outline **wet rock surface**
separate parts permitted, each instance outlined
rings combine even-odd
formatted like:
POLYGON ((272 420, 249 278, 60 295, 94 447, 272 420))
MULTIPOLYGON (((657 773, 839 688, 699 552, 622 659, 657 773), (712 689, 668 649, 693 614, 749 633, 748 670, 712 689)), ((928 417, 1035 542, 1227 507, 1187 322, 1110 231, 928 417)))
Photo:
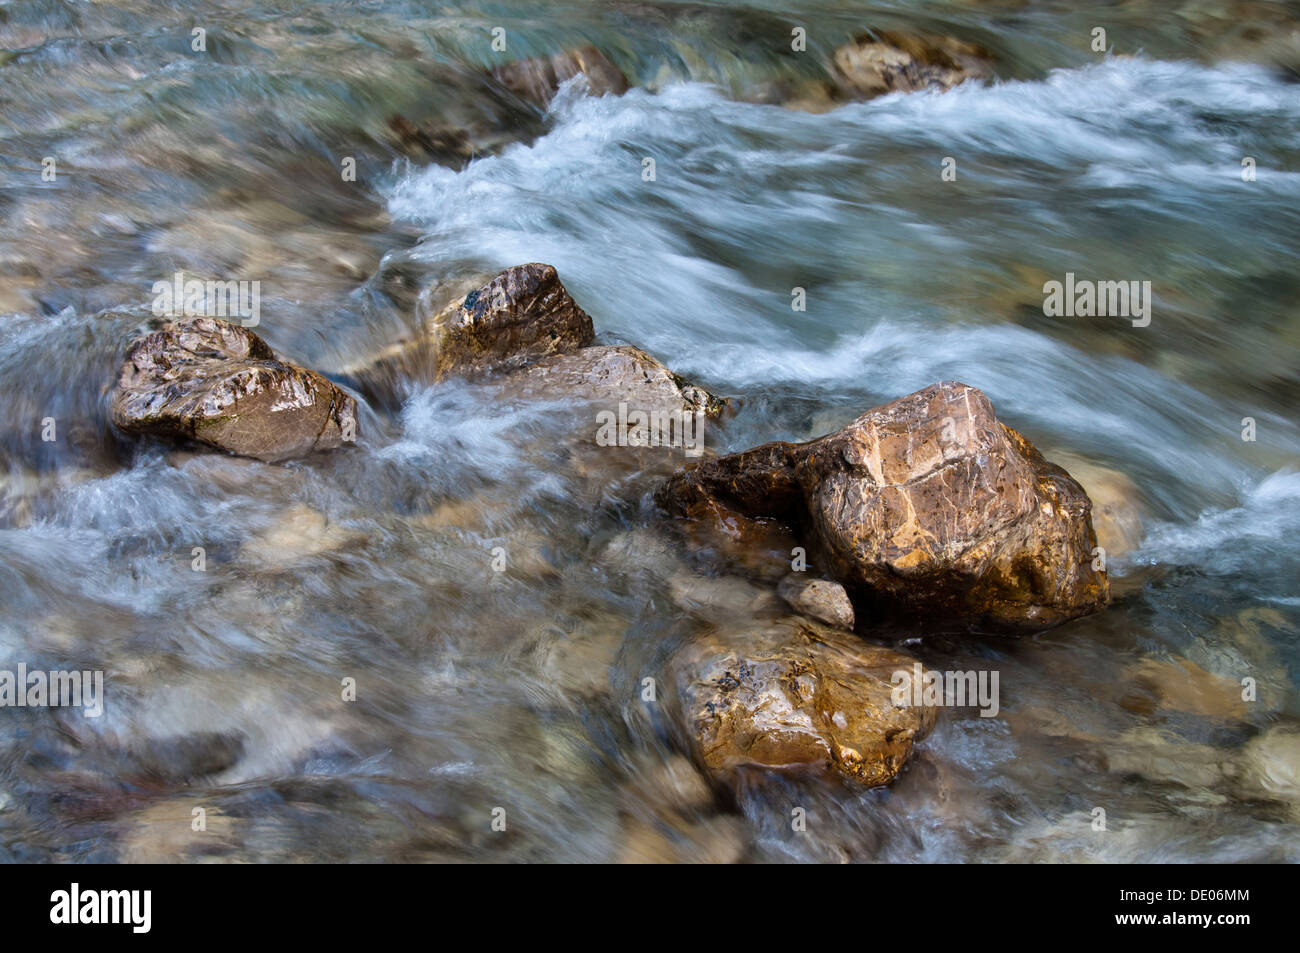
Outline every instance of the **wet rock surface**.
POLYGON ((1244 751, 1244 784, 1247 792, 1253 796, 1280 801, 1288 805, 1292 816, 1300 819, 1300 727, 1292 723, 1273 727, 1247 745, 1244 751))
POLYGON ((189 438, 229 452, 266 461, 278 461, 320 450, 334 449, 356 439, 358 428, 356 401, 321 375, 281 360, 261 338, 246 328, 215 318, 201 317, 185 320, 140 339, 129 348, 112 397, 111 420, 122 432, 151 436, 189 438))
POLYGON ((778 594, 795 611, 814 619, 842 629, 853 630, 855 618, 853 608, 845 589, 838 583, 823 579, 808 579, 793 573, 781 581, 778 587, 778 594))
POLYGON ((713 418, 723 411, 725 402, 674 373, 653 357, 640 349, 629 345, 583 347, 578 350, 545 358, 509 378, 504 385, 507 391, 526 397, 601 402, 615 406, 620 402, 626 403, 629 409, 647 412, 699 411, 713 418))
POLYGON ((492 69, 491 76, 521 99, 543 108, 549 104, 563 83, 579 75, 585 78, 589 94, 597 96, 609 94, 620 95, 629 89, 628 78, 598 49, 590 44, 577 49, 546 56, 514 61, 492 69))
POLYGON ((594 333, 591 317, 577 305, 560 280, 554 266, 532 262, 509 268, 421 321, 415 334, 390 346, 362 364, 343 371, 363 389, 392 394, 395 380, 431 383, 453 375, 471 375, 516 369, 548 356, 584 348, 593 343, 594 333))
POLYGON ((239 550, 239 558, 255 569, 273 569, 291 565, 301 560, 329 553, 362 541, 362 535, 331 524, 323 514, 303 504, 294 504, 280 514, 266 531, 248 540, 239 550))
POLYGON ((932 706, 895 707, 891 696, 895 671, 913 672, 914 659, 902 653, 870 644, 854 636, 804 619, 788 618, 768 625, 716 631, 685 645, 673 659, 674 682, 686 733, 698 760, 716 779, 729 780, 739 768, 828 770, 867 787, 888 783, 900 772, 918 742, 933 728, 937 712, 932 706))
POLYGON ((883 31, 876 33, 865 33, 835 50, 833 55, 834 79, 841 94, 850 99, 867 99, 893 92, 911 92, 927 89, 947 90, 962 82, 991 78, 990 54, 979 46, 947 36, 918 32, 883 31))
POLYGON ((1120 471, 1093 463, 1075 454, 1053 452, 1051 460, 1068 471, 1084 489, 1092 504, 1091 519, 1096 532, 1098 545, 1105 550, 1108 559, 1130 552, 1140 545, 1143 535, 1143 509, 1139 489, 1132 479, 1120 471))
POLYGON ((545 356, 590 345, 594 336, 591 318, 574 302, 551 265, 531 263, 507 269, 481 288, 468 294, 463 301, 433 317, 432 326, 437 341, 436 374, 439 378, 450 373, 468 373, 511 366, 519 366, 545 356))
POLYGON ((1047 462, 1022 436, 998 422, 988 399, 977 389, 947 381, 867 412, 841 431, 805 444, 772 443, 741 453, 708 460, 672 479, 655 493, 658 503, 677 514, 737 513, 744 517, 777 517, 796 523, 824 551, 833 575, 847 586, 858 607, 879 606, 930 620, 1011 629, 1042 629, 1099 609, 1109 601, 1106 576, 1092 568, 1095 543, 1087 495, 1065 471, 1047 462))

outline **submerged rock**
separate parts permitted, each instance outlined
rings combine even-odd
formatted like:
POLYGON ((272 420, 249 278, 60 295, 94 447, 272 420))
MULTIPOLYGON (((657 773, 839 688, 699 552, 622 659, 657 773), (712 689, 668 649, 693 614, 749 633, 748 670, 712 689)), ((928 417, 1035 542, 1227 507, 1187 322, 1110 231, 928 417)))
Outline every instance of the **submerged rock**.
POLYGON ((776 584, 795 568, 793 554, 801 548, 799 540, 788 524, 773 518, 750 518, 717 501, 707 501, 684 511, 685 520, 678 527, 689 549, 712 565, 776 584))
POLYGON ((843 586, 833 581, 822 579, 808 579, 792 574, 781 581, 778 587, 778 594, 794 611, 836 627, 848 630, 853 630, 855 618, 851 602, 843 586))
POLYGON ((673 679, 688 741, 692 744, 699 763, 719 780, 727 780, 742 767, 830 770, 869 787, 890 782, 899 772, 917 743, 932 729, 937 715, 934 706, 896 707, 892 699, 895 672, 913 673, 914 659, 897 651, 872 645, 852 635, 799 618, 786 618, 761 628, 748 627, 712 632, 683 647, 672 661, 673 679))
POLYGON ((1185 712, 1205 717, 1233 720, 1245 720, 1248 708, 1242 697, 1242 684, 1235 679, 1208 671, 1188 659, 1177 657, 1171 660, 1145 658, 1128 667, 1124 672, 1123 693, 1119 702, 1127 710, 1142 714, 1185 712))
POLYGON ((590 699, 605 699, 612 696, 610 674, 616 665, 626 632, 626 622, 611 614, 593 613, 591 617, 583 618, 563 627, 553 623, 537 627, 535 656, 537 660, 537 670, 570 701, 575 698, 590 699))
POLYGON ((1068 473, 1043 459, 1027 440, 995 419, 991 403, 978 389, 946 381, 867 412, 841 431, 804 444, 773 443, 740 453, 705 460, 666 483, 656 493, 656 502, 673 513, 722 520, 728 515, 780 518, 798 527, 824 555, 833 576, 845 584, 856 605, 903 612, 930 620, 1033 630, 1052 626, 1103 607, 1110 597, 1106 575, 1093 567, 1095 540, 1088 497, 1068 473))
POLYGON ((426 63, 416 52, 407 62, 420 64, 407 76, 418 84, 390 101, 398 111, 389 113, 383 130, 375 137, 392 150, 423 162, 431 161, 453 168, 461 168, 476 158, 493 155, 512 144, 530 142, 545 132, 546 123, 532 103, 524 102, 481 69, 449 63, 426 63))
POLYGON ((585 76, 590 95, 600 96, 608 94, 621 95, 630 88, 626 77, 602 52, 590 44, 578 49, 547 56, 514 61, 492 69, 491 76, 520 98, 544 108, 550 103, 563 83, 579 75, 585 76))
POLYGON ((842 104, 843 98, 835 84, 824 78, 798 77, 782 77, 777 79, 762 81, 739 90, 735 95, 740 101, 768 105, 779 105, 792 110, 818 114, 827 112, 842 104))
POLYGON ((1209 61, 1226 60, 1267 64, 1293 79, 1300 75, 1300 15, 1292 4, 1259 2, 1255 0, 1232 0, 1224 3, 1187 5, 1178 10, 1181 24, 1193 48, 1209 61))
POLYGON ((32 311, 38 307, 39 290, 41 275, 40 269, 33 261, 25 257, 20 258, 7 254, 0 258, 0 315, 32 311))
POLYGON ((739 617, 749 617, 760 614, 777 614, 780 605, 769 591, 739 577, 707 577, 688 571, 680 571, 667 579, 669 597, 676 606, 684 611, 722 618, 732 621, 739 617))
POLYGON ((1293 817, 1300 820, 1300 729, 1292 723, 1274 726, 1246 746, 1243 753, 1245 766, 1244 787, 1249 796, 1281 801, 1289 804, 1293 817))
POLYGON ((294 504, 279 514, 267 530, 244 543, 240 550, 240 559, 258 569, 283 568, 292 565, 304 559, 332 552, 364 541, 364 534, 347 530, 329 521, 324 514, 304 504, 294 504))
POLYGON ((83 467, 61 466, 54 469, 35 469, 11 458, 9 454, 0 449, 0 528, 24 528, 41 515, 43 507, 60 493, 101 476, 97 471, 83 467))
POLYGON ((262 339, 247 329, 215 317, 189 318, 139 339, 128 350, 111 403, 112 422, 125 433, 189 438, 229 452, 266 461, 274 461, 339 447, 355 440, 358 432, 356 401, 319 374, 280 360, 262 339))
POLYGON ((240 834, 250 825, 244 819, 228 816, 220 806, 188 796, 177 796, 149 802, 146 806, 125 816, 124 832, 120 842, 118 859, 125 863, 161 864, 184 862, 224 855, 240 847, 240 834), (195 807, 204 807, 204 829, 199 833, 193 829, 195 807))
POLYGON ((1116 738, 1108 739, 1099 747, 1107 770, 1117 774, 1138 775, 1160 783, 1175 783, 1191 789, 1212 788, 1236 777, 1240 771, 1233 752, 1212 746, 1185 742, 1161 728, 1148 726, 1129 730, 1116 738))
POLYGON ((622 863, 732 863, 741 861, 748 848, 748 839, 741 818, 714 813, 712 789, 697 768, 685 757, 672 755, 656 766, 640 765, 620 791, 621 840, 616 861, 622 863))
POLYGON ((687 567, 679 546, 669 535, 648 527, 639 527, 619 532, 607 540, 597 539, 594 544, 599 547, 592 562, 602 570, 618 576, 647 580, 664 580, 687 567))
POLYGON ((734 864, 742 861, 748 848, 745 824, 741 818, 724 815, 718 815, 699 822, 689 822, 675 818, 670 822, 651 823, 636 817, 624 818, 622 836, 615 862, 621 864, 734 864))
POLYGON ((1139 490, 1132 480, 1122 472, 1096 464, 1076 455, 1067 453, 1053 453, 1053 461, 1066 469, 1084 489, 1092 504, 1091 516, 1099 546, 1105 549, 1108 560, 1138 548, 1143 536, 1143 520, 1139 490))
POLYGON ((909 92, 927 89, 946 90, 969 79, 987 79, 990 75, 990 53, 979 46, 941 35, 892 31, 862 34, 834 51, 833 58, 833 76, 840 92, 850 99, 869 99, 892 92, 909 92))
POLYGON ((649 819, 658 819, 672 816, 697 817, 711 809, 714 801, 713 793, 705 778, 688 759, 680 755, 669 755, 664 762, 641 767, 623 787, 620 799, 621 806, 625 813, 638 814, 649 819))

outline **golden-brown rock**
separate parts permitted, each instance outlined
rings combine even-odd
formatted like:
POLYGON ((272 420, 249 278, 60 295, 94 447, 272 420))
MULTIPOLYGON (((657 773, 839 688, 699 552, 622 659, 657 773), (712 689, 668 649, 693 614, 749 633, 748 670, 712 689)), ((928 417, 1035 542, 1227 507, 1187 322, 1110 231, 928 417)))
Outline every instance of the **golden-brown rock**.
POLYGON ((946 90, 968 79, 981 79, 989 77, 989 53, 980 47, 946 36, 924 33, 882 31, 872 34, 864 34, 836 49, 833 55, 833 74, 840 91, 849 98, 867 99, 893 92, 908 92, 926 89, 946 90))
POLYGON ((234 453, 270 462, 341 446, 356 439, 358 429, 356 401, 323 376, 280 360, 261 338, 242 326, 211 317, 187 318, 137 340, 128 350, 111 403, 112 422, 125 433, 188 438, 234 453))
POLYGON ((781 518, 799 527, 828 562, 831 575, 844 583, 859 610, 902 611, 912 618, 1030 630, 1048 627, 1101 608, 1110 598, 1106 574, 1093 568, 1095 541, 1088 497, 1067 472, 1047 462, 1022 436, 997 421, 990 403, 980 390, 946 381, 867 412, 842 430, 806 444, 771 443, 742 453, 705 460, 666 483, 655 495, 660 505, 675 513, 724 512, 781 518))
POLYGON ((853 635, 791 616, 757 629, 752 626, 708 633, 682 648, 673 660, 673 679, 687 736, 701 765, 724 782, 740 767, 831 770, 870 787, 890 782, 899 772, 917 743, 933 728, 937 712, 934 707, 893 705, 894 673, 912 673, 915 660, 906 654, 869 644, 853 635))

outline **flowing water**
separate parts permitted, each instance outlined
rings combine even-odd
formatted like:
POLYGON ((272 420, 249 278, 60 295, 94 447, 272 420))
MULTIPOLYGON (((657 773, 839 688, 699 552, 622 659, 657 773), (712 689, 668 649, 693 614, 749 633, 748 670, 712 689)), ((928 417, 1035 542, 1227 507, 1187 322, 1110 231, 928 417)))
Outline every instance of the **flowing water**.
POLYGON ((65 708, 0 709, 0 856, 12 860, 607 860, 658 853, 680 859, 933 861, 1062 860, 1300 860, 1295 760, 1261 764, 1260 740, 1296 719, 1300 564, 1300 276, 1300 88, 1276 49, 1300 24, 1296 4, 1118 2, 1088 13, 1063 2, 816 3, 793 15, 782 4, 566 3, 73 3, 21 0, 0 5, 0 668, 103 670, 103 717, 65 708), (1032 639, 931 635, 906 647, 937 669, 1000 671, 999 715, 950 708, 894 785, 866 792, 823 778, 760 772, 663 816, 656 786, 682 745, 668 712, 641 696, 678 644, 717 623, 766 613, 765 588, 680 551, 647 500, 658 473, 587 467, 571 445, 594 425, 564 405, 521 402, 491 383, 414 386, 363 407, 360 447, 278 467, 118 437, 107 422, 106 397, 126 343, 148 323, 152 284, 177 272, 262 282, 260 333, 279 351, 336 377, 401 334, 438 289, 527 260, 553 263, 606 342, 631 341, 741 408, 707 440, 717 452, 827 433, 869 407, 946 378, 978 386, 1037 447, 1126 473, 1146 528, 1141 545, 1111 563, 1112 607, 1032 639), (880 98, 815 114, 771 104, 772 90, 824 77, 830 51, 865 26, 933 28, 984 44, 998 56, 996 84, 880 98), (593 98, 567 86, 543 117, 481 80, 489 65, 596 43, 634 82, 626 96, 593 98), (1042 284, 1065 276, 1152 282, 1152 320, 1045 317, 1042 284), (459 156, 419 154, 389 132, 392 115, 470 132, 459 156), (1106 26, 1113 56, 1089 48, 1095 25, 1106 26), (1245 676, 1258 683, 1252 702, 1231 694, 1245 676), (808 29, 808 51, 790 52, 793 27, 808 29), (507 29, 508 55, 491 50, 495 26, 507 29))

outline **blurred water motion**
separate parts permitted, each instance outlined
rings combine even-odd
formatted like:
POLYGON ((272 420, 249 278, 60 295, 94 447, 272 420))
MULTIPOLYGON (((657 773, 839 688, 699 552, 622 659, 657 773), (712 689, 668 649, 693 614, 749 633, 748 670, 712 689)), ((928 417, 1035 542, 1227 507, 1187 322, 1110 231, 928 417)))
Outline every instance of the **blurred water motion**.
POLYGON ((0 711, 0 858, 23 861, 314 860, 1211 861, 1300 859, 1296 806, 1270 787, 1270 726, 1296 718, 1300 558, 1300 361, 1300 96, 1266 39, 1290 36, 1284 5, 1199 4, 1184 16, 1142 1, 1108 7, 1109 58, 1089 49, 1094 14, 1059 3, 824 4, 803 8, 622 2, 494 5, 493 12, 422 2, 65 5, 11 2, 0 11, 0 473, 0 667, 103 669, 109 698, 102 719, 59 708, 0 711), (876 404, 946 378, 976 386, 1037 445, 1128 476, 1145 517, 1144 541, 1112 564, 1113 607, 1029 641, 939 636, 908 647, 936 668, 1001 672, 999 717, 950 709, 893 786, 868 792, 797 774, 748 774, 734 791, 712 791, 683 757, 667 715, 639 694, 675 645, 736 612, 733 601, 675 600, 673 574, 700 571, 663 536, 645 497, 655 475, 585 473, 565 449, 585 420, 558 406, 517 401, 485 382, 414 387, 365 409, 360 448, 277 467, 117 437, 106 422, 106 394, 127 341, 149 322, 150 287, 178 272, 261 282, 261 335, 293 359, 335 376, 408 330, 423 291, 530 260, 553 263, 605 341, 631 341, 715 392, 743 399, 737 418, 708 434, 716 451, 823 434, 876 404), (763 103, 763 89, 820 75, 833 49, 867 24, 920 25, 977 40, 997 54, 999 82, 848 104, 819 115, 763 103), (567 86, 543 114, 486 80, 492 27, 505 24, 512 58, 595 44, 633 81, 625 96, 588 98, 567 86), (1153 322, 1043 316, 1042 285, 1065 277, 1152 282, 1153 322), (1187 685, 1257 680, 1254 704, 1217 707, 1187 685), (795 25, 808 27, 808 53, 789 55, 795 25), (1112 818, 1109 837, 1092 836, 1096 805, 1112 818), (807 808, 808 831, 791 831, 790 805, 807 808), (60 421, 62 440, 41 440, 44 417, 60 421), (192 808, 206 808, 207 833, 191 834, 192 808), (940 181, 943 157, 956 158, 957 183, 940 181), (495 546, 512 554, 505 573, 490 567, 495 546), (794 286, 807 289, 807 312, 791 311, 794 286))

